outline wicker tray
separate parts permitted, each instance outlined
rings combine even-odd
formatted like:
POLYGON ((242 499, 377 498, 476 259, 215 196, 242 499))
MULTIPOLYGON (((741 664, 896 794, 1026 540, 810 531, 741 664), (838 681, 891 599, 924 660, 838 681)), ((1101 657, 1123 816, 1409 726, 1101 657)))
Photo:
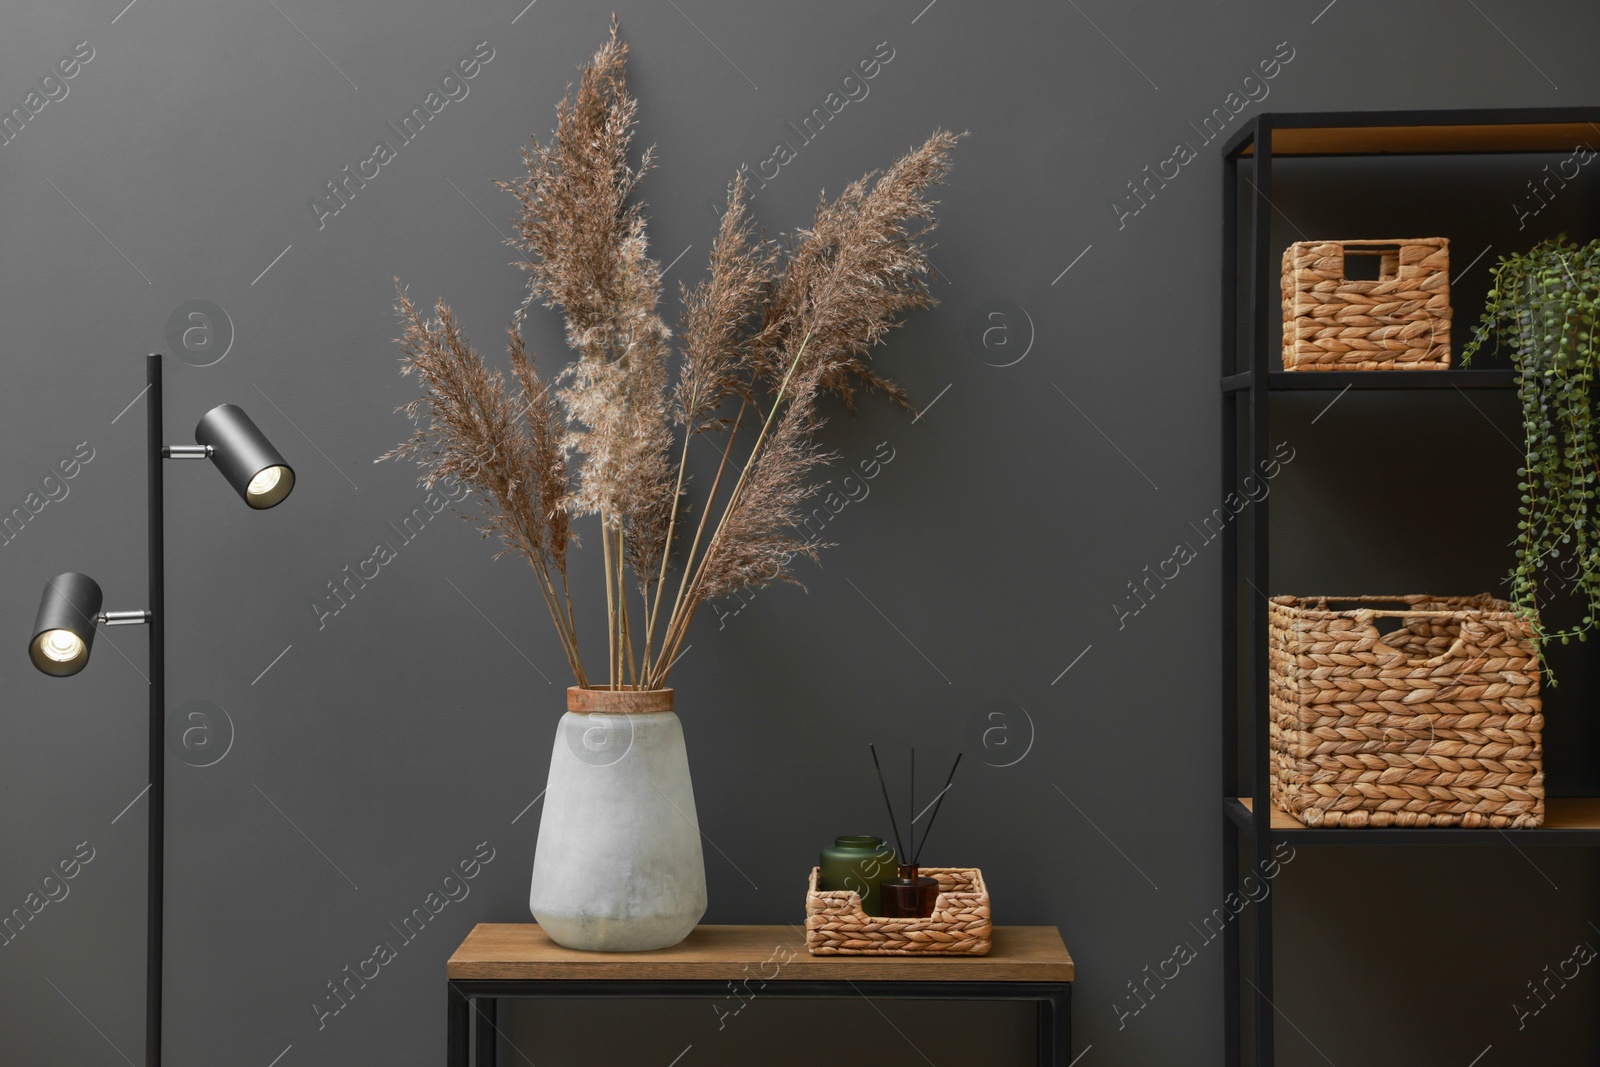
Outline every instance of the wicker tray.
POLYGON ((821 891, 818 887, 818 868, 811 869, 806 904, 806 943, 811 955, 987 955, 992 945, 990 900, 979 868, 921 868, 920 874, 938 879, 940 886, 933 913, 929 918, 891 918, 866 916, 856 891, 821 891))
POLYGON ((1271 796, 1280 807, 1309 826, 1390 826, 1539 827, 1544 815, 1539 661, 1526 624, 1502 601, 1483 595, 1472 597, 1272 597, 1269 606, 1271 796), (1400 618, 1402 628, 1381 636, 1374 619, 1400 618))
POLYGON ((1305 241, 1289 245, 1282 258, 1283 367, 1287 371, 1441 370, 1449 368, 1451 320, 1448 238, 1434 237, 1392 240, 1305 241), (1378 258, 1378 277, 1372 281, 1346 278, 1346 262, 1349 257, 1378 258))

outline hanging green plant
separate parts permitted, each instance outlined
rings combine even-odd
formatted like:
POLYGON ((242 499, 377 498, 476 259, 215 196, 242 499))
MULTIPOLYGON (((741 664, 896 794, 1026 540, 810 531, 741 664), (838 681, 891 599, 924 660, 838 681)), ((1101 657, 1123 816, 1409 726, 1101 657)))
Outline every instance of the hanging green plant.
POLYGON ((1516 561, 1509 578, 1514 609, 1531 625, 1539 649, 1552 640, 1584 640, 1600 618, 1600 541, 1591 523, 1600 465, 1591 392, 1600 358, 1595 325, 1600 313, 1600 239, 1580 247, 1562 235, 1498 261, 1483 316, 1462 356, 1465 365, 1492 334, 1498 348, 1508 348, 1515 368, 1525 430, 1525 465, 1518 470, 1520 499, 1516 561), (1571 589, 1584 601, 1582 620, 1564 629, 1546 630, 1540 612, 1551 596, 1571 589))

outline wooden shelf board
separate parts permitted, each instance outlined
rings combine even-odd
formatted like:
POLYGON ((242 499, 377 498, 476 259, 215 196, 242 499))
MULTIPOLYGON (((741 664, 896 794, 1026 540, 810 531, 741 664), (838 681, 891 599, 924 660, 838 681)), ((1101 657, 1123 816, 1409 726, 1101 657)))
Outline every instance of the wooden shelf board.
MULTIPOLYGON (((1330 127, 1283 127, 1272 130, 1272 156, 1419 154, 1518 152, 1571 152, 1578 144, 1600 145, 1600 126, 1586 122, 1555 122, 1543 123, 1458 124, 1330 127)), ((1253 154, 1253 144, 1240 153, 1247 157, 1253 154)))
POLYGON ((1013 981, 1072 982, 1075 966, 1055 926, 995 927, 989 956, 811 956, 805 946, 804 931, 800 925, 700 926, 676 947, 648 952, 610 953, 575 951, 554 944, 537 924, 478 924, 448 961, 447 976, 453 979, 568 980, 735 980, 748 977, 765 964, 778 970, 772 981, 1013 981))
MULTIPOLYGON (((1543 827, 1535 829, 1509 830, 1504 832, 1521 836, 1564 831, 1589 831, 1600 832, 1600 798, 1551 797, 1546 799, 1546 815, 1543 827)), ((1270 827, 1275 831, 1304 832, 1347 834, 1353 837, 1372 832, 1371 828, 1308 827, 1280 808, 1273 806, 1270 827)), ((1446 836, 1479 831, 1454 827, 1416 828, 1392 828, 1381 828, 1387 831, 1403 829, 1412 834, 1446 836)), ((1253 811, 1253 798, 1236 798, 1246 811, 1253 811)))
MULTIPOLYGON (((1456 369, 1436 371, 1290 371, 1272 370, 1268 372, 1268 389, 1272 391, 1315 391, 1449 389, 1515 389, 1515 372, 1509 369, 1456 369)), ((1249 372, 1224 376, 1222 383, 1223 392, 1235 392, 1249 389, 1253 385, 1249 372)))
POLYGON ((1346 388, 1374 390, 1403 389, 1510 389, 1515 387, 1515 372, 1508 369, 1453 369, 1440 371, 1368 371, 1364 372, 1316 371, 1269 371, 1269 388, 1273 390, 1342 390, 1346 388))

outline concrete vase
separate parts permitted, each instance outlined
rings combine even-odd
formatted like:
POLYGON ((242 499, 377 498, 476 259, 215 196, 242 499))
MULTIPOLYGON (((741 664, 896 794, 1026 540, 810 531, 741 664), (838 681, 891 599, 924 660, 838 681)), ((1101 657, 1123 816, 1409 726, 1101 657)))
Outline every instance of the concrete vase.
POLYGON ((672 690, 618 691, 573 687, 553 745, 528 901, 533 916, 554 942, 569 948, 596 951, 640 951, 674 946, 692 931, 706 910, 707 900, 700 836, 681 722, 673 711, 672 690))

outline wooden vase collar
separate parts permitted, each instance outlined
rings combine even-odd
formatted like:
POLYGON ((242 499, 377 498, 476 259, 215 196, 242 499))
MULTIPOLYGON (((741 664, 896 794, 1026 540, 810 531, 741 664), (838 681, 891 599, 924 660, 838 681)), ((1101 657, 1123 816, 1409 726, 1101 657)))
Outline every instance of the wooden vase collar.
POLYGON ((632 687, 617 688, 572 686, 567 689, 567 710, 572 713, 641 714, 673 712, 674 691, 670 688, 642 690, 632 687))

